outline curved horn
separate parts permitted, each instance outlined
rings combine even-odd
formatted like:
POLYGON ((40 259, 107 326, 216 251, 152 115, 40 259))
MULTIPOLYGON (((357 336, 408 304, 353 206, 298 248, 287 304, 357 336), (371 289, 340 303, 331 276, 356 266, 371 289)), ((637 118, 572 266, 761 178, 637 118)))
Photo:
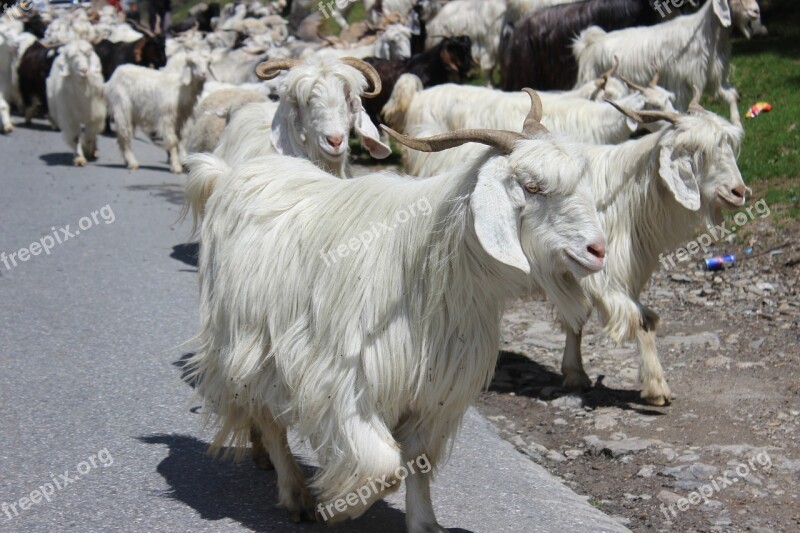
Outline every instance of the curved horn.
POLYGON ((649 84, 650 88, 654 88, 658 86, 658 84, 660 76, 660 72, 656 67, 654 75, 652 79, 649 84))
POLYGON ((688 111, 696 113, 700 113, 706 110, 700 105, 700 99, 702 95, 702 91, 696 86, 693 86, 693 96, 691 101, 688 107, 688 111))
POLYGON ((619 59, 617 55, 614 55, 614 62, 611 68, 601 74, 599 78, 595 82, 598 89, 603 89, 607 83, 609 79, 615 75, 619 65, 619 59))
POLYGON ((536 91, 530 88, 524 88, 523 91, 528 94, 531 100, 531 108, 523 124, 523 133, 530 135, 541 132, 548 132, 547 128, 541 124, 541 120, 543 113, 543 108, 541 99, 536 91))
POLYGON ((645 92, 647 88, 633 82, 621 74, 617 74, 617 77, 621 80, 627 85, 631 88, 641 93, 645 92))
POLYGON ((126 22, 135 29, 141 33, 152 38, 155 38, 155 34, 153 34, 150 30, 146 28, 138 22, 132 19, 126 19, 125 23, 126 22))
POLYGON ((437 152, 456 147, 471 142, 478 143, 493 147, 505 154, 510 154, 516 142, 527 138, 522 134, 515 132, 499 130, 477 129, 460 130, 432 137, 414 139, 401 134, 382 124, 381 128, 398 142, 412 149, 425 152, 437 152))
POLYGON ((299 59, 274 59, 265 61, 257 65, 256 69, 255 69, 257 77, 262 80, 270 80, 278 76, 282 70, 288 70, 296 66, 302 62, 299 59))
POLYGON ((382 84, 380 76, 373 66, 360 59, 353 57, 342 57, 340 61, 360 71, 371 85, 362 95, 363 98, 375 98, 382 92, 382 84))
POLYGON ((607 98, 604 100, 626 116, 641 124, 656 122, 662 120, 675 124, 680 119, 680 114, 672 112, 641 110, 643 111, 635 111, 620 105, 613 101, 607 98))

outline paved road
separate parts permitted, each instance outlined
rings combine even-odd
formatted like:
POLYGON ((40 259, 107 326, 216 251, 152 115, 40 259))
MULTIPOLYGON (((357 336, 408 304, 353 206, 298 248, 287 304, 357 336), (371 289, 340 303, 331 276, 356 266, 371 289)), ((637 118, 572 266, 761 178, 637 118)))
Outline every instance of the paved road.
MULTIPOLYGON (((0 138, 0 252, 5 252, 9 268, 0 260, 0 503, 0 531, 304 531, 327 531, 320 525, 294 526, 274 505, 276 494, 274 473, 259 472, 249 461, 238 464, 213 460, 204 453, 209 434, 201 431, 190 387, 180 380, 180 361, 189 349, 179 345, 194 334, 197 321, 196 269, 191 246, 186 246, 187 224, 174 225, 182 199, 182 177, 168 174, 163 150, 142 142, 134 146, 143 168, 133 174, 124 169, 113 139, 101 139, 101 159, 87 168, 74 168, 59 135, 40 124, 0 138), (33 493, 40 486, 48 494, 33 493)), ((434 500, 440 522, 454 531, 494 532, 537 531, 622 531, 620 527, 501 440, 482 417, 471 411, 452 458, 435 482, 434 500)), ((337 527, 333 531, 392 533, 403 529, 402 495, 374 506, 362 519, 337 527)), ((303 460, 310 470, 313 461, 305 454, 303 460)))

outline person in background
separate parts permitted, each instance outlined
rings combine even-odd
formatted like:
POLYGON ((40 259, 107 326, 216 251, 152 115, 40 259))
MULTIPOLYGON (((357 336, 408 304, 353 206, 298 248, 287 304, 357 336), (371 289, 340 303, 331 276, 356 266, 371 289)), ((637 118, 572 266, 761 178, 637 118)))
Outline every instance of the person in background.
POLYGON ((165 34, 169 28, 171 21, 171 0, 148 0, 148 21, 152 32, 165 34))

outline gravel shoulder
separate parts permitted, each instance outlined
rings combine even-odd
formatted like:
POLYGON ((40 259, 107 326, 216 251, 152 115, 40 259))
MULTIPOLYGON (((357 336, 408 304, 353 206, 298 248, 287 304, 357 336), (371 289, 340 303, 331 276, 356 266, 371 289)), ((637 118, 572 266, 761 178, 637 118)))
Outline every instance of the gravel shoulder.
POLYGON ((503 321, 504 345, 492 385, 478 400, 478 408, 519 451, 548 469, 600 509, 620 518, 630 528, 637 531, 795 531, 799 529, 800 434, 800 246, 800 223, 778 225, 756 218, 748 227, 744 243, 722 242, 717 252, 739 251, 737 266, 723 272, 700 271, 697 260, 655 273, 641 300, 662 316, 657 343, 660 358, 673 393, 673 403, 666 407, 652 407, 640 400, 637 380, 638 358, 635 342, 617 346, 605 338, 594 320, 585 331, 583 342, 585 368, 595 386, 584 395, 571 394, 561 388, 560 363, 564 338, 551 324, 547 305, 538 301, 518 301, 509 306, 503 321), (741 248, 753 248, 746 256, 741 248))

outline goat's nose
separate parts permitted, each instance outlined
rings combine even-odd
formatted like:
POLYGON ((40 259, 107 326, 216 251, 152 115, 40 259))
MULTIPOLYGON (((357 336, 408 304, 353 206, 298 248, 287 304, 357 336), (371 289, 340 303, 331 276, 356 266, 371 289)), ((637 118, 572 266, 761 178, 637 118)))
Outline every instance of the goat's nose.
POLYGON ((737 197, 740 198, 745 198, 747 192, 747 188, 743 185, 739 185, 731 190, 732 194, 737 197))
POLYGON ((606 254, 606 249, 605 242, 601 240, 591 243, 587 247, 587 251, 592 255, 599 259, 603 259, 606 254))
POLYGON ((328 143, 332 148, 337 149, 341 146, 344 140, 344 137, 340 135, 327 135, 326 139, 328 143))

